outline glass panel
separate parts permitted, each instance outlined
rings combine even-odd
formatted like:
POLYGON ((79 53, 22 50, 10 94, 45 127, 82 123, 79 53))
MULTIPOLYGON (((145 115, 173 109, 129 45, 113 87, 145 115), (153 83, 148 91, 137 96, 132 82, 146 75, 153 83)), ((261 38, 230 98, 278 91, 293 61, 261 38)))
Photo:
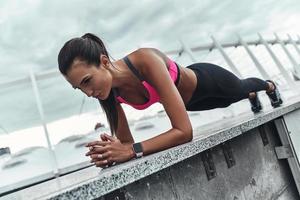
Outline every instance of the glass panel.
MULTIPOLYGON (((299 66, 300 62, 300 55, 292 44, 288 44, 287 46, 286 44, 286 47, 290 53, 292 57, 293 57, 296 62, 296 64, 297 62, 299 66)), ((298 45, 298 49, 300 50, 300 48, 298 45)))
MULTIPOLYGON (((100 122, 108 127, 105 117, 101 111, 100 113, 100 106, 98 100, 86 97, 80 90, 74 90, 68 82, 59 74, 57 76, 38 81, 38 85, 44 110, 49 136, 57 159, 59 171, 61 173, 65 173, 71 170, 71 171, 81 167, 83 163, 89 164, 89 157, 84 156, 88 149, 84 145, 89 141, 99 138, 99 133, 95 132, 94 129, 96 123, 100 122)), ((108 128, 102 128, 103 130, 108 131, 108 128)))
POLYGON ((0 139, 0 178, 0 192, 2 192, 45 179, 45 178, 53 176, 52 169, 52 161, 47 146, 44 131, 40 124, 41 123, 34 96, 31 84, 28 79, 28 81, 18 85, 5 87, 0 89, 0 108, 1 112, 0 119, 1 124, 0 139))
MULTIPOLYGON (((274 61, 267 50, 266 50, 265 46, 261 45, 257 45, 259 46, 250 46, 251 51, 252 51, 258 60, 267 72, 271 79, 277 82, 277 84, 282 85, 286 85, 287 83, 283 76, 282 75, 278 67, 275 63, 274 61)), ((274 46, 270 46, 274 53, 275 53, 273 48, 272 47, 274 46)))

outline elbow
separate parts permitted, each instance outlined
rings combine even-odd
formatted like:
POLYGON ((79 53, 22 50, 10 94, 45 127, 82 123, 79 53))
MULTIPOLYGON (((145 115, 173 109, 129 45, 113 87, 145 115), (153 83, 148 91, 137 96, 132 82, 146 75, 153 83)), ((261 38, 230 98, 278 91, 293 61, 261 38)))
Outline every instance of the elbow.
POLYGON ((191 142, 193 139, 193 129, 192 128, 182 131, 183 133, 183 141, 182 139, 183 143, 191 142))
POLYGON ((193 129, 191 128, 188 132, 187 136, 188 134, 187 138, 187 142, 191 142, 193 139, 193 129))

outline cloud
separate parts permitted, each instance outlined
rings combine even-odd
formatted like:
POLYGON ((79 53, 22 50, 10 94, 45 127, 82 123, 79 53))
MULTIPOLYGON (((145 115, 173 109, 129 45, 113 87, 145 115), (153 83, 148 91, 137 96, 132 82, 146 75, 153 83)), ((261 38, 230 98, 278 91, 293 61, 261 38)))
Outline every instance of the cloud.
MULTIPOLYGON (((50 69, 57 70, 57 54, 64 43, 71 38, 80 36, 87 32, 95 33, 102 38, 112 56, 119 58, 141 46, 149 46, 158 48, 164 51, 181 48, 178 38, 182 37, 189 46, 211 43, 210 35, 214 34, 221 42, 237 40, 235 33, 239 33, 244 38, 257 38, 257 32, 261 32, 265 37, 273 37, 274 30, 282 35, 286 33, 299 33, 299 13, 300 7, 299 0, 287 0, 283 1, 267 0, 262 1, 256 0, 245 0, 241 1, 233 0, 220 1, 216 0, 193 0, 189 1, 175 0, 134 0, 130 1, 112 0, 91 0, 87 1, 79 0, 68 0, 64 1, 58 0, 47 1, 37 0, 17 0, 13 1, 5 0, 0 2, 0 78, 1 82, 27 76, 29 68, 33 68, 35 72, 39 72, 50 69)), ((5 94, 1 101, 3 115, 1 119, 3 126, 9 130, 14 129, 18 121, 19 127, 31 125, 39 119, 32 95, 31 85, 29 84, 0 89, 0 93, 5 94), (20 96, 26 104, 18 104, 20 96), (14 116, 22 116, 18 119, 14 116)), ((74 113, 78 104, 70 90, 68 96, 66 92, 58 92, 64 95, 64 99, 73 99, 69 101, 58 100, 57 91, 64 90, 66 84, 61 76, 41 83, 43 99, 47 115, 53 120, 74 113)), ((219 52, 215 51, 205 56, 201 55, 197 52, 198 56, 211 62, 224 63, 219 52)), ((179 59, 179 63, 191 62, 186 54, 179 59)), ((80 102, 81 96, 76 99, 80 102)))
POLYGON ((265 1, 237 1, 233 0, 223 1, 214 0, 208 1, 192 1, 188 4, 184 1, 151 1, 147 0, 141 1, 122 1, 118 0, 88 1, 77 0, 71 1, 62 1, 56 0, 50 1, 32 0, 20 1, 0 1, 0 26, 1 30, 0 41, 0 52, 3 58, 0 62, 1 76, 11 78, 15 72, 19 74, 27 74, 28 66, 34 66, 34 71, 42 71, 48 69, 55 69, 57 65, 56 61, 57 53, 65 41, 73 37, 80 36, 86 32, 93 32, 102 37, 113 55, 119 55, 137 48, 142 45, 156 46, 164 50, 179 48, 178 38, 183 37, 191 46, 211 42, 209 35, 213 33, 218 39, 226 41, 236 39, 235 33, 238 32, 245 37, 256 36, 256 32, 299 32, 298 24, 300 5, 296 0, 290 0, 282 2, 269 0, 265 1), (14 66, 8 70, 7 66, 14 66))

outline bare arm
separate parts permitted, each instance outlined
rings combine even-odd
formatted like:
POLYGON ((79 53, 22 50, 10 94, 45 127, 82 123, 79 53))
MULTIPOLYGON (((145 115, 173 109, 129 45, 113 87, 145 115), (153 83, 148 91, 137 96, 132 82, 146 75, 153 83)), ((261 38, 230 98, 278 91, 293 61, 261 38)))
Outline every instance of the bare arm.
POLYGON ((102 141, 94 141, 87 144, 86 147, 90 147, 90 151, 85 155, 91 157, 91 161, 94 162, 97 167, 104 167, 110 164, 115 161, 121 162, 126 161, 134 157, 134 153, 132 147, 134 140, 130 131, 127 119, 123 109, 121 105, 117 102, 116 107, 118 115, 118 127, 116 131, 116 138, 113 137, 107 134, 101 134, 102 141), (126 157, 117 158, 121 155, 126 157), (101 157, 98 156, 101 155, 101 157))
POLYGON ((142 144, 143 150, 145 155, 163 150, 192 140, 193 137, 192 132, 192 127, 187 113, 185 107, 184 103, 177 89, 170 76, 165 63, 166 57, 162 58, 163 53, 158 54, 156 49, 150 49, 140 49, 136 51, 135 55, 132 56, 135 63, 139 66, 144 77, 156 90, 160 96, 160 100, 171 122, 172 128, 169 130, 153 138, 143 141, 142 144))
POLYGON ((126 116, 122 107, 118 102, 116 108, 117 109, 118 117, 118 127, 116 133, 116 137, 122 142, 120 143, 125 143, 130 144, 134 143, 134 140, 131 133, 126 116))
MULTIPOLYGON (((171 129, 153 138, 141 142, 143 149, 144 155, 156 152, 181 144, 191 141, 193 137, 192 132, 192 127, 182 99, 170 76, 165 63, 166 58, 164 58, 153 49, 140 49, 129 56, 135 66, 138 66, 143 76, 157 91, 160 97, 160 101, 163 105, 172 125, 171 129)), ((86 147, 90 147, 90 151, 86 155, 91 157, 93 162, 95 162, 96 166, 101 167, 113 162, 124 162, 129 160, 135 156, 131 144, 134 142, 123 110, 121 106, 117 105, 119 119, 117 133, 118 139, 106 135, 106 141, 97 141, 89 143, 86 147), (96 148, 91 147, 96 145, 96 148)))

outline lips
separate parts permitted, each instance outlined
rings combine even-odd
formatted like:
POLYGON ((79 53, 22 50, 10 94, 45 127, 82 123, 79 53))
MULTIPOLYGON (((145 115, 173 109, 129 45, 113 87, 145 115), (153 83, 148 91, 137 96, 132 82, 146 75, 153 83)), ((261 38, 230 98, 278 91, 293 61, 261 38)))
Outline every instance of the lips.
POLYGON ((100 92, 96 97, 96 98, 100 98, 101 100, 102 94, 100 92))
POLYGON ((98 94, 96 95, 94 95, 93 98, 98 98, 102 95, 98 94))

